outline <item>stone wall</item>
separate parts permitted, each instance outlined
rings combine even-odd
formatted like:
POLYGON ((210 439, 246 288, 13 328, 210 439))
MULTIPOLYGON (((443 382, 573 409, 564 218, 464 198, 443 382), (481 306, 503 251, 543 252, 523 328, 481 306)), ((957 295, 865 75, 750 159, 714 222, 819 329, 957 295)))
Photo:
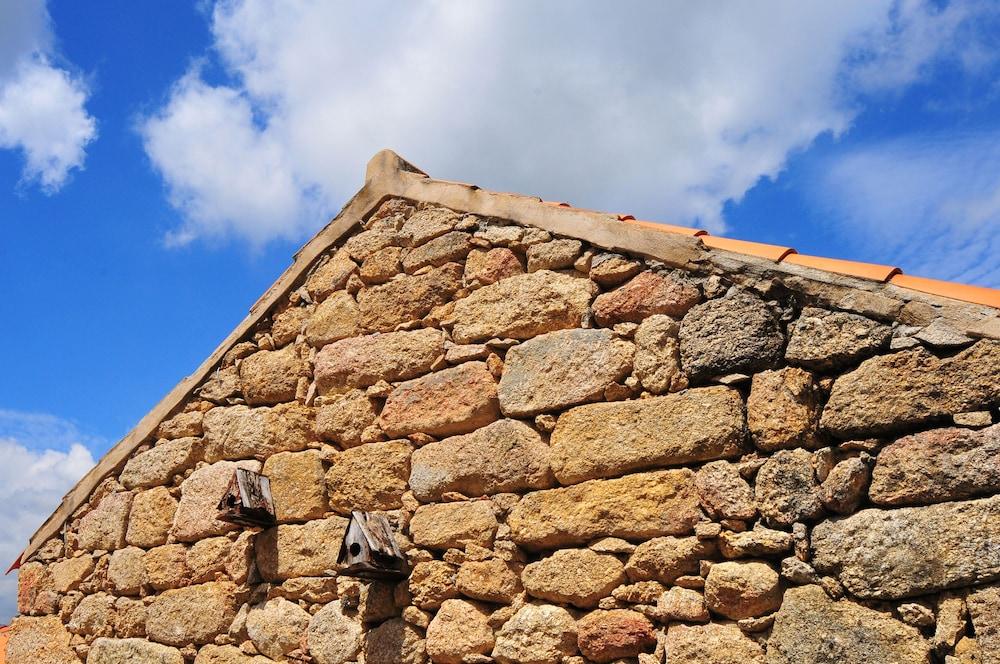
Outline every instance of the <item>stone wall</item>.
POLYGON ((681 273, 641 258, 614 254, 533 228, 392 200, 320 262, 255 335, 232 348, 208 382, 70 519, 62 538, 49 541, 20 570, 19 609, 7 651, 10 664, 253 663, 288 660, 332 664, 671 662, 726 664, 1000 662, 1000 562, 1000 341, 970 339, 933 323, 933 306, 914 302, 873 320, 871 294, 858 294, 856 311, 819 308, 811 297, 771 283, 746 283, 734 275, 681 273), (402 583, 372 582, 336 575, 336 555, 351 510, 386 513, 413 570, 402 583), (260 471, 270 478, 279 526, 262 531, 221 522, 215 508, 237 466, 260 471))

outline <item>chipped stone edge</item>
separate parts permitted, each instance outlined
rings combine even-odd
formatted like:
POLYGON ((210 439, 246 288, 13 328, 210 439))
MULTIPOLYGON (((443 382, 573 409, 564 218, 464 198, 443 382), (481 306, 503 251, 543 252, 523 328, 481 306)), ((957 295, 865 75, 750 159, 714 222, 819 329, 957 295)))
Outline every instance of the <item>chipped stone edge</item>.
POLYGON ((888 284, 839 275, 816 269, 790 265, 721 250, 708 250, 699 238, 653 230, 619 221, 616 215, 577 208, 546 205, 539 197, 486 191, 474 185, 433 179, 389 149, 380 151, 368 162, 365 183, 335 218, 294 255, 294 261, 251 308, 248 314, 193 373, 183 379, 65 495, 59 506, 32 537, 18 561, 27 561, 47 540, 59 534, 66 521, 104 479, 125 463, 135 449, 152 435, 161 422, 173 415, 220 363, 225 353, 242 340, 287 295, 326 251, 371 214, 388 198, 400 197, 419 202, 436 204, 463 212, 535 226, 555 234, 577 238, 606 249, 644 256, 674 267, 704 274, 720 271, 757 286, 769 280, 788 281, 788 289, 809 294, 810 287, 862 291, 899 303, 896 316, 907 302, 914 301, 934 307, 938 315, 958 329, 973 336, 1000 338, 1000 315, 996 309, 930 295, 888 284))

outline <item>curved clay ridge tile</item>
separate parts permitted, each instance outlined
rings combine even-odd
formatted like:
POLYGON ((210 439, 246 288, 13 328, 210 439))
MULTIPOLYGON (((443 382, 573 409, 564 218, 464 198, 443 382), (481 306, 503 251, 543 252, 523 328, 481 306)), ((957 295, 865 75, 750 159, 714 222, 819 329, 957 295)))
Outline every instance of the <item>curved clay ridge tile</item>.
POLYGON ((796 253, 794 248, 770 244, 713 236, 706 234, 700 238, 707 247, 760 257, 777 262, 781 261, 788 256, 796 253))
POLYGON ((914 276, 899 273, 891 277, 890 283, 896 286, 904 287, 913 290, 958 300, 979 304, 996 308, 1000 308, 1000 290, 983 287, 914 276))
POLYGON ((782 262, 797 265, 814 268, 826 271, 883 282, 887 281, 894 275, 901 273, 899 267, 821 257, 795 253, 785 257, 782 262))

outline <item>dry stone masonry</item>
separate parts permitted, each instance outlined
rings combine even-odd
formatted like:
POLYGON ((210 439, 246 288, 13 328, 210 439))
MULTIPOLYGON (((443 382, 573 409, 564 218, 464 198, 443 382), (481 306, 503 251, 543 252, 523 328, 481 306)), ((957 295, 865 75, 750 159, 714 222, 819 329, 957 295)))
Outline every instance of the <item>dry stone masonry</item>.
POLYGON ((323 664, 1000 664, 1000 340, 945 335, 930 305, 896 302, 868 293, 841 293, 839 303, 766 280, 743 279, 711 265, 682 270, 508 221, 391 198, 319 260, 259 327, 232 347, 205 382, 77 510, 63 531, 24 562, 7 656, 9 664, 265 664, 272 661, 323 664), (404 579, 361 579, 338 570, 338 551, 354 510, 384 514, 408 563, 404 579), (219 518, 217 505, 237 467, 269 477, 277 524, 268 528, 239 526, 219 518))

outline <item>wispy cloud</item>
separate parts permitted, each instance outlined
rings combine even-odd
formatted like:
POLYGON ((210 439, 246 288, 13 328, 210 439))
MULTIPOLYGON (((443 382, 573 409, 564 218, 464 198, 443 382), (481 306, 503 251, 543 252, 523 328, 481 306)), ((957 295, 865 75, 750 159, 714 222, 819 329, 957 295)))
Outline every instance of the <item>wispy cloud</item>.
MULTIPOLYGON (((3 506, 3 527, 0 531, 0 562, 4 569, 18 557, 32 534, 58 505, 62 497, 95 463, 91 449, 103 449, 104 440, 81 433, 76 425, 50 414, 0 410, 0 488, 0 502, 3 506)), ((0 578, 0 624, 6 624, 16 612, 16 574, 0 578)))
POLYGON ((976 0, 959 0, 946 5, 916 0, 854 0, 832 4, 773 1, 753 3, 624 2, 606 5, 518 0, 469 3, 336 3, 308 0, 279 8, 263 0, 219 0, 212 14, 215 53, 230 82, 211 84, 196 66, 174 86, 165 104, 141 125, 147 152, 184 220, 168 239, 176 244, 207 236, 237 236, 255 243, 302 233, 318 225, 359 185, 362 162, 381 147, 392 147, 437 175, 682 223, 698 223, 718 232, 724 229, 723 205, 739 200, 757 181, 780 174, 790 153, 807 149, 819 135, 847 131, 867 95, 910 84, 934 60, 970 50, 977 40, 956 41, 989 6, 976 0))
POLYGON ((825 217, 865 242, 856 249, 873 259, 898 264, 908 273, 1000 288, 1000 132, 923 135, 866 145, 837 154, 815 165, 816 176, 810 194, 813 204, 821 207, 825 217))
POLYGON ((97 123, 84 107, 90 93, 84 79, 63 67, 53 64, 55 54, 50 23, 44 0, 0 0, 0 131, 0 149, 18 150, 23 156, 22 184, 38 184, 46 193, 53 193, 63 186, 72 170, 82 168, 87 145, 97 137, 97 123))

